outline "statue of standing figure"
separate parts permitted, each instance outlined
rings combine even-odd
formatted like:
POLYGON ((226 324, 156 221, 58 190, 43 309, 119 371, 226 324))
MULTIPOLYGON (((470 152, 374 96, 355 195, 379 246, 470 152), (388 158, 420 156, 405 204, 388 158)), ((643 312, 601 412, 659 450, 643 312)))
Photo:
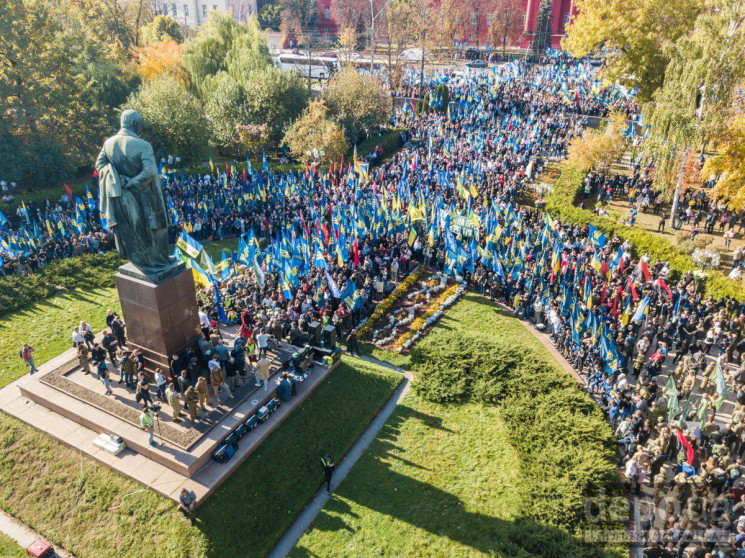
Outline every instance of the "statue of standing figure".
POLYGON ((96 161, 95 166, 99 174, 100 202, 100 213, 106 220, 108 228, 113 231, 118 252, 127 259, 152 282, 157 282, 177 268, 177 261, 169 254, 168 231, 168 216, 152 145, 138 136, 142 133, 143 117, 135 110, 125 110, 121 116, 121 127, 117 134, 107 139, 96 161))

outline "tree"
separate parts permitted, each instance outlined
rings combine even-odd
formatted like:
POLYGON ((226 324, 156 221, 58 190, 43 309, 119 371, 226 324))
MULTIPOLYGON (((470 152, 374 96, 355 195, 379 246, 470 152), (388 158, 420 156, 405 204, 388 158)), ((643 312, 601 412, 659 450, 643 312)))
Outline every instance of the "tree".
POLYGON ((0 3, 0 137, 0 143, 15 150, 7 159, 15 161, 11 171, 2 177, 6 180, 25 180, 28 184, 42 185, 65 178, 73 169, 90 164, 92 155, 101 139, 114 123, 114 107, 125 99, 135 82, 112 45, 99 42, 98 35, 88 32, 93 23, 85 20, 86 14, 74 3, 51 3, 40 0, 8 0, 0 3))
POLYGON ((252 72, 243 78, 242 85, 245 96, 245 114, 246 122, 254 124, 267 124, 270 140, 276 145, 281 139, 284 128, 301 114, 308 102, 309 94, 303 84, 301 77, 294 73, 286 72, 274 67, 269 66, 252 72))
POLYGON ((356 29, 361 20, 366 19, 365 24, 369 24, 370 14, 370 4, 368 0, 332 0, 330 6, 330 12, 333 19, 338 25, 340 29, 356 29))
POLYGON ((311 69, 312 51, 317 40, 315 33, 317 14, 317 4, 316 0, 281 0, 282 11, 281 14, 281 31, 286 35, 293 35, 299 44, 303 45, 307 49, 308 62, 307 83, 309 92, 311 89, 311 69))
POLYGON ((149 81, 157 77, 164 75, 170 75, 181 81, 184 85, 188 85, 188 76, 182 62, 181 46, 171 39, 167 39, 162 42, 158 43, 147 44, 144 46, 133 48, 133 54, 137 63, 137 71, 144 81, 149 81))
POLYGON ((420 100, 424 95, 424 66, 427 49, 430 43, 433 43, 436 36, 435 27, 436 29, 436 8, 430 0, 400 0, 398 8, 398 12, 401 23, 414 44, 417 44, 421 51, 422 55, 420 63, 420 81, 419 92, 420 100))
POLYGON ((587 129, 582 136, 574 138, 570 144, 568 158, 570 164, 581 171, 598 170, 604 172, 609 171, 612 164, 621 157, 627 147, 627 140, 624 134, 625 115, 621 113, 612 113, 605 129, 601 131, 587 129))
POLYGON ((143 137, 152 143, 157 157, 169 155, 179 156, 186 162, 197 161, 205 156, 209 134, 209 128, 201 102, 185 88, 184 84, 172 76, 164 75, 146 83, 135 93, 130 96, 121 109, 134 109, 144 117, 143 137))
POLYGON ((158 15, 148 24, 143 27, 141 31, 141 43, 145 45, 159 44, 169 40, 179 43, 183 43, 183 36, 181 31, 181 27, 175 20, 168 16, 162 15, 158 15))
POLYGON ((631 87, 638 87, 641 100, 648 100, 662 84, 669 59, 665 49, 691 30, 705 0, 681 0, 673 3, 668 0, 576 0, 575 5, 578 13, 567 28, 567 35, 562 42, 563 47, 577 58, 602 51, 613 51, 605 59, 604 76, 608 82, 620 81, 631 87))
POLYGON ((650 127, 650 135, 644 146, 645 157, 656 165, 655 185, 666 192, 679 171, 681 156, 687 146, 703 153, 708 142, 717 142, 722 135, 729 141, 733 133, 727 126, 733 115, 735 92, 745 78, 745 5, 738 0, 712 0, 711 4, 698 17, 691 33, 678 39, 666 52, 670 60, 665 73, 665 84, 656 91, 646 113, 650 127))
POLYGON ((205 105, 205 114, 209 123, 212 139, 220 150, 232 156, 242 156, 245 144, 239 132, 239 126, 251 125, 247 116, 245 90, 229 73, 222 71, 215 78, 209 100, 205 105))
POLYGON ((703 170, 704 177, 714 176, 718 179, 713 190, 714 196, 727 204, 729 208, 738 211, 745 209, 745 116, 741 115, 731 121, 721 139, 718 153, 705 162, 703 170))
POLYGON ((304 111, 301 117, 296 120, 287 130, 284 137, 284 142, 289 148, 294 158, 303 161, 313 161, 315 155, 309 157, 308 153, 319 153, 319 160, 330 163, 335 161, 339 161, 348 148, 344 133, 339 125, 328 117, 328 109, 323 101, 313 101, 304 111))
POLYGON ((481 33, 486 22, 488 14, 492 14, 496 8, 496 0, 459 0, 460 12, 463 16, 463 25, 466 31, 470 31, 476 39, 477 49, 480 43, 481 33))
POLYGON ((236 128, 240 139, 242 149, 244 153, 257 155, 262 152, 265 152, 268 147, 270 142, 269 129, 266 124, 236 124, 236 128))
POLYGON ((521 0, 496 0, 494 8, 491 14, 491 21, 490 32, 493 44, 501 44, 504 53, 508 44, 515 44, 523 34, 523 12, 521 0))
POLYGON ((330 82, 327 90, 326 99, 330 113, 334 119, 343 129, 346 137, 350 144, 355 144, 365 136, 375 131, 388 120, 389 110, 389 101, 378 81, 368 76, 364 76, 353 70, 346 70, 336 75, 330 82))
POLYGON ((186 42, 183 48, 183 63, 198 94, 205 101, 208 97, 211 86, 211 78, 221 71, 228 71, 232 73, 242 73, 270 65, 271 61, 265 39, 258 27, 255 18, 249 18, 246 23, 239 23, 228 13, 212 10, 206 23, 193 38, 186 42))
POLYGON ((553 4, 552 0, 541 0, 538 11, 536 25, 531 48, 533 53, 541 55, 551 46, 551 31, 553 4))
POLYGON ((279 3, 269 3, 264 5, 259 14, 258 19, 258 23, 262 28, 266 29, 279 30, 281 23, 281 7, 279 3))
POLYGON ((435 45, 441 49, 447 49, 452 48, 453 42, 456 37, 463 29, 465 25, 465 18, 463 14, 463 2, 460 0, 443 0, 432 6, 432 17, 436 25, 434 25, 433 41, 435 45))

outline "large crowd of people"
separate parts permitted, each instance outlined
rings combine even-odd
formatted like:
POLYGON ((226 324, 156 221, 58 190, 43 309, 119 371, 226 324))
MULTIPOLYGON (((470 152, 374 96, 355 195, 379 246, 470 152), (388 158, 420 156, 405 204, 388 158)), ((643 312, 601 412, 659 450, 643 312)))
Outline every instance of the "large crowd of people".
MULTIPOLYGON (((521 205, 528 186, 547 160, 563 157, 569 140, 584 129, 587 113, 601 113, 611 105, 635 115, 633 96, 605 96, 586 64, 559 60, 533 67, 514 62, 484 71, 430 75, 426 84, 434 96, 436 87, 448 83, 449 101, 446 107, 436 98, 430 110, 418 115, 407 106, 396 117, 407 124, 414 144, 368 171, 360 166, 335 165, 323 176, 317 169, 279 176, 265 170, 246 173, 229 170, 169 178, 165 184, 170 212, 190 239, 241 237, 240 249, 210 270, 186 257, 204 283, 199 292, 200 318, 205 336, 196 355, 179 356, 157 382, 157 395, 169 402, 177 419, 185 403, 193 421, 212 390, 230 395, 240 378, 261 383, 267 374, 261 364, 270 338, 303 344, 312 320, 335 326, 340 337, 354 340, 354 329, 417 261, 463 278, 476 290, 508 305, 551 335, 556 346, 587 380, 587 388, 603 408, 618 437, 619 453, 630 490, 650 484, 664 528, 650 519, 645 538, 648 556, 713 556, 745 545, 745 492, 740 485, 745 429, 744 307, 734 300, 705 297, 695 275, 676 276, 665 261, 652 261, 619 238, 608 238, 599 230, 559 222, 541 210, 521 205), (240 325, 239 342, 229 349, 220 339, 220 323, 240 325), (723 421, 729 390, 736 393, 735 411, 723 421)), ((624 190, 656 204, 645 174, 620 179, 590 175, 587 186, 606 196, 624 190)), ((108 355, 111 360, 133 359, 113 340, 108 355)), ((135 367, 122 373, 120 382, 134 382, 135 367)), ((33 370, 32 349, 21 355, 33 370)))

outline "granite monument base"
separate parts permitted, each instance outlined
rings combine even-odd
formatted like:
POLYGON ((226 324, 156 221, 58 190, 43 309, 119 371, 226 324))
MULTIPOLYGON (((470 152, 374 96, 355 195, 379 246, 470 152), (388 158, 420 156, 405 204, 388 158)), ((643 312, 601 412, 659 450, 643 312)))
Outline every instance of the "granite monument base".
POLYGON ((115 279, 127 332, 128 346, 132 349, 139 349, 145 358, 147 369, 152 372, 159 367, 168 377, 169 373, 169 357, 193 345, 201 335, 197 310, 196 294, 192 271, 182 264, 156 283, 151 281, 130 263, 120 267, 115 275, 115 279))

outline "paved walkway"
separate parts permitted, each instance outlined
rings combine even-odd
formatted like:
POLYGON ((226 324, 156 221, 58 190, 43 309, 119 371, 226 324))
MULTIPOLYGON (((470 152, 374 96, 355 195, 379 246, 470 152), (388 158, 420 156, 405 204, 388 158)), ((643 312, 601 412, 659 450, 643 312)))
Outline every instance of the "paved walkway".
MULTIPOLYGON (((365 430, 335 469, 331 484, 332 492, 336 489, 375 438, 410 388, 411 380, 410 373, 392 365, 364 355, 363 360, 397 371, 405 377, 377 416, 365 430)), ((283 558, 291 551, 322 509, 331 496, 326 493, 325 485, 322 485, 303 511, 296 518, 269 554, 267 558, 283 558)))
MULTIPOLYGON (((25 549, 38 539, 43 538, 41 535, 35 532, 28 527, 11 516, 0 510, 0 531, 14 540, 21 548, 25 549)), ((57 555, 63 558, 74 558, 73 555, 58 546, 54 546, 57 555)))

